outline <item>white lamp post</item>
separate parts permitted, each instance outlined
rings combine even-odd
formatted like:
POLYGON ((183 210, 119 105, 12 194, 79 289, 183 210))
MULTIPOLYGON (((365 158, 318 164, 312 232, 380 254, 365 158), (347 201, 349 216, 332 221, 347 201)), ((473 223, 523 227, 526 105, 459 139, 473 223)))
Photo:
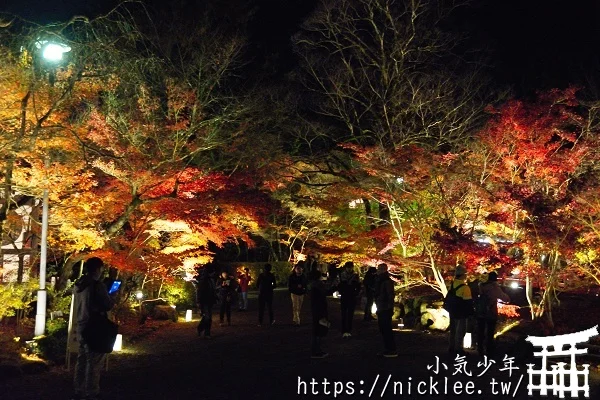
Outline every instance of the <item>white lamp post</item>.
MULTIPOLYGON (((48 225, 48 188, 45 188, 43 192, 42 230, 41 234, 40 267, 39 277, 40 285, 37 295, 37 300, 36 315, 34 331, 34 336, 39 336, 45 334, 45 328, 47 305, 46 276, 47 247, 48 225)), ((53 43, 46 41, 39 41, 35 43, 36 47, 42 51, 42 57, 49 62, 57 62, 62 60, 63 54, 68 52, 72 49, 68 46, 63 44, 53 43)), ((46 170, 50 166, 48 158, 45 162, 46 170)))
MULTIPOLYGON (((37 294, 37 302, 34 335, 39 336, 45 334, 45 326, 47 306, 46 273, 48 221, 48 190, 46 187, 43 192, 42 230, 41 235, 40 271, 39 274, 39 283, 40 287, 37 294)), ((48 166, 48 161, 45 162, 48 166)))

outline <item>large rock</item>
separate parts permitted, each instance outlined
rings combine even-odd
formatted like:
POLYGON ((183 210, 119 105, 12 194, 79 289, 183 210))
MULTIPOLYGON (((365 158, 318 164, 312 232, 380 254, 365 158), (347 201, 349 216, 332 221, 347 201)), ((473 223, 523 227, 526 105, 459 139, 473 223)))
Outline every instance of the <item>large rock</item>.
POLYGON ((446 310, 442 309, 427 308, 421 316, 421 325, 430 329, 445 331, 449 328, 450 321, 449 316, 446 310))
POLYGON ((176 309, 168 305, 156 305, 150 315, 152 319, 157 320, 171 320, 176 323, 177 317, 176 309))

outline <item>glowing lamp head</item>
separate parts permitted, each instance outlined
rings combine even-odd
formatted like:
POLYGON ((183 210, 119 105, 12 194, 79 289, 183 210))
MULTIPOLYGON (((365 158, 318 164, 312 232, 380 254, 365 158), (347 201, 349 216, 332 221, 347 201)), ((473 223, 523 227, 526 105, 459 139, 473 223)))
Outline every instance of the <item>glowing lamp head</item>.
POLYGON ((511 282, 510 285, 510 287, 514 289, 519 288, 519 286, 518 282, 511 282))
POLYGON ((63 58, 63 54, 71 51, 71 47, 67 45, 59 43, 55 43, 46 41, 39 41, 35 43, 36 47, 42 51, 42 56, 46 61, 53 62, 60 62, 63 58))
POLYGON ((137 291, 136 293, 136 297, 139 301, 140 300, 144 297, 144 295, 142 291, 137 291))

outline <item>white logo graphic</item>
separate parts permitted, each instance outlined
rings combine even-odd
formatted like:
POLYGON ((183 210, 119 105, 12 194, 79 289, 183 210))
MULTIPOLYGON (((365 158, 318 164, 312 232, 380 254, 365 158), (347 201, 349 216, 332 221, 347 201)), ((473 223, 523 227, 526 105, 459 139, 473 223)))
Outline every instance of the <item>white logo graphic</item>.
POLYGON ((570 392, 572 398, 579 397, 579 392, 583 392, 585 397, 589 398, 589 364, 583 364, 583 369, 578 371, 575 359, 577 354, 587 354, 587 349, 578 349, 575 344, 586 342, 592 337, 598 335, 598 325, 580 332, 568 334, 544 337, 527 336, 526 341, 531 342, 533 346, 542 348, 541 352, 535 352, 534 356, 542 358, 541 370, 533 370, 534 364, 527 364, 529 377, 528 392, 530 397, 535 389, 543 396, 547 396, 550 389, 555 397, 565 398, 565 392, 570 392), (570 355, 570 368, 565 368, 566 362, 558 362, 548 370, 548 357, 564 357, 570 355), (534 376, 539 376, 539 384, 534 384, 534 376), (580 386, 580 376, 584 378, 580 386))

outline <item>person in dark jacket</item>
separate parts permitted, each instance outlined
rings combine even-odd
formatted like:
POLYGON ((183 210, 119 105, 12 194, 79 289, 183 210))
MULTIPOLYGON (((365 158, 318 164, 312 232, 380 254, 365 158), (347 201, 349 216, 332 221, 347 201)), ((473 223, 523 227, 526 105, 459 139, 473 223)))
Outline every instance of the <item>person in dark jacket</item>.
POLYGON ((497 281, 497 272, 489 272, 487 282, 480 283, 479 288, 479 301, 485 296, 487 304, 484 310, 479 310, 476 316, 477 320, 477 340, 478 352, 480 356, 486 355, 494 357, 495 346, 494 335, 498 317, 498 308, 497 304, 499 300, 503 302, 507 303, 511 300, 508 295, 502 291, 497 281))
POLYGON ((366 300, 365 308, 364 313, 364 321, 370 321, 375 319, 372 313, 372 308, 374 301, 376 286, 377 273, 375 267, 369 267, 363 279, 363 289, 365 294, 366 300))
POLYGON ((323 358, 329 355, 321 349, 321 338, 326 335, 329 327, 328 314, 328 306, 327 302, 328 286, 322 279, 323 278, 322 273, 316 269, 311 271, 310 276, 310 294, 312 318, 311 343, 311 358, 323 358))
POLYGON ((90 319, 91 314, 96 313, 105 314, 112 309, 115 303, 109 295, 105 286, 100 280, 104 270, 103 261, 97 257, 92 257, 85 261, 84 268, 85 274, 75 283, 74 300, 74 309, 76 313, 76 330, 79 347, 74 378, 74 398, 97 399, 100 389, 99 384, 102 365, 106 357, 106 353, 98 353, 91 350, 83 338, 82 334, 90 319))
POLYGON ((288 279, 288 288, 291 298, 293 310, 293 323, 296 327, 300 325, 300 313, 305 295, 307 290, 308 280, 303 272, 303 268, 301 264, 297 264, 288 279))
POLYGON ((351 337, 352 325, 354 313, 360 292, 360 283, 358 274, 354 270, 354 265, 351 261, 344 264, 343 270, 339 275, 337 281, 337 289, 341 297, 340 306, 341 306, 342 322, 342 337, 347 338, 351 337))
POLYGON ((201 316, 200 325, 198 331, 199 336, 203 333, 206 339, 211 339, 212 313, 212 309, 217 300, 215 284, 214 279, 215 271, 213 266, 205 266, 201 272, 197 285, 196 299, 199 310, 200 308, 201 316))
POLYGON ((227 273, 227 271, 223 271, 220 276, 216 283, 217 292, 220 303, 220 325, 223 326, 225 315, 227 319, 227 325, 231 325, 231 309, 233 301, 236 294, 237 286, 236 280, 227 273))
POLYGON ((451 282, 449 290, 454 291, 456 296, 460 299, 459 307, 453 312, 449 312, 450 319, 449 352, 452 356, 465 354, 463 345, 467 327, 468 318, 473 315, 473 302, 470 288, 467 283, 467 272, 466 267, 462 264, 458 264, 455 271, 455 279, 451 282))
POLYGON ((396 349, 395 341, 393 335, 392 320, 394 305, 394 285, 389 275, 387 264, 382 263, 377 266, 377 274, 375 300, 377 308, 377 313, 378 325, 384 341, 384 349, 383 356, 390 358, 398 356, 396 349))
POLYGON ((265 306, 267 306, 269 311, 270 325, 275 323, 272 304, 273 300, 273 291, 276 286, 276 281, 275 277, 271 272, 272 268, 270 264, 266 264, 263 271, 257 279, 257 285, 259 293, 258 297, 259 307, 259 315, 258 317, 259 321, 258 325, 262 327, 265 306))

